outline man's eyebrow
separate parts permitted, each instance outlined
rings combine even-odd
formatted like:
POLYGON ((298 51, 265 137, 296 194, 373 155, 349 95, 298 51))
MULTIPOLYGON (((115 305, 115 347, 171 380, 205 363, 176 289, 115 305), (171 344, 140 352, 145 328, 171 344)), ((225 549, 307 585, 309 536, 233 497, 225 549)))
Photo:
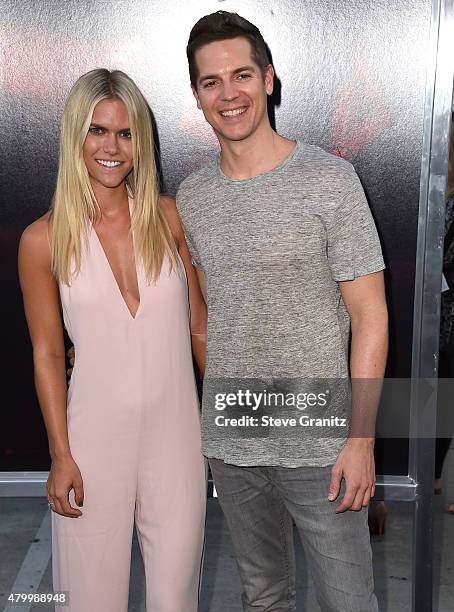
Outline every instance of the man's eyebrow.
MULTIPOLYGON (((246 71, 256 72, 256 68, 254 66, 250 65, 246 65, 246 66, 239 67, 232 71, 232 74, 235 75, 241 72, 246 71)), ((207 75, 203 75, 199 77, 199 82, 206 80, 214 79, 219 78, 219 75, 215 74, 209 74, 207 75)))
POLYGON ((246 66, 241 67, 234 70, 233 73, 233 74, 237 74, 244 71, 249 71, 256 72, 256 68, 254 66, 250 65, 246 65, 246 66))
MULTIPOLYGON (((92 127, 104 129, 108 130, 108 128, 107 127, 102 125, 95 122, 91 122, 90 125, 90 127, 92 127)), ((117 131, 117 133, 120 133, 126 131, 130 131, 130 129, 128 126, 117 131)))

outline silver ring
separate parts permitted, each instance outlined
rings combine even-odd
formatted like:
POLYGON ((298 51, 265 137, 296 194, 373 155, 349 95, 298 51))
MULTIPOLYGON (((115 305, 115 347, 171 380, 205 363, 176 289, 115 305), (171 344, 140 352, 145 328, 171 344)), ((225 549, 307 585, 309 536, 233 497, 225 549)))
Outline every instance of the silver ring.
POLYGON ((48 505, 51 509, 54 505, 54 502, 48 499, 48 505))

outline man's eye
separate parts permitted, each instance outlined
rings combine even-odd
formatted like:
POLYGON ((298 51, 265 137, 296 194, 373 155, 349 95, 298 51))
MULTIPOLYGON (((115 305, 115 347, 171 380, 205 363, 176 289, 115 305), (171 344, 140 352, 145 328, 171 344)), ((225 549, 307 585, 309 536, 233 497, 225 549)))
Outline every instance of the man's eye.
POLYGON ((240 73, 238 76, 238 77, 240 80, 244 80, 250 78, 251 75, 248 73, 240 73))
POLYGON ((209 88, 214 86, 216 82, 213 80, 209 81, 208 81, 204 84, 204 88, 209 88))

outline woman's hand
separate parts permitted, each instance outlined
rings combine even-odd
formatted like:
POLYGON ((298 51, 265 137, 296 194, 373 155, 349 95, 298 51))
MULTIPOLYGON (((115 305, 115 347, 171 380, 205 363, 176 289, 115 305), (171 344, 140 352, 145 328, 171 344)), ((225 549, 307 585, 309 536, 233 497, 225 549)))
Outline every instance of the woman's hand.
POLYGON ((47 494, 50 507, 55 512, 63 516, 74 518, 81 516, 82 512, 78 509, 71 506, 69 500, 69 491, 74 488, 75 501, 78 506, 83 506, 84 493, 82 477, 79 468, 72 457, 69 455, 62 458, 58 458, 53 460, 47 483, 47 494))

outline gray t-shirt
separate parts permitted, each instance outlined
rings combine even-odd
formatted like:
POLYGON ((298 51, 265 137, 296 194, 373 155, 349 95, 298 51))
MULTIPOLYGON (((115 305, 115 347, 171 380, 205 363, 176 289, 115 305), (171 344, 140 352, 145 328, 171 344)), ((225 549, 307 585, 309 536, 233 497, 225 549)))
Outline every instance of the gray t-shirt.
MULTIPOLYGON (((349 316, 342 301, 338 283, 381 270, 384 266, 379 239, 361 184, 351 164, 314 146, 297 142, 289 156, 273 170, 247 180, 232 180, 223 174, 217 159, 184 179, 177 194, 177 204, 194 264, 206 274, 208 310, 207 356, 202 413, 203 451, 206 456, 219 458, 236 465, 324 466, 334 463, 349 430, 344 428, 340 435, 324 437, 307 427, 293 427, 292 431, 273 427, 224 426, 215 419, 223 414, 213 403, 213 392, 206 393, 205 388, 210 381, 219 381, 220 389, 228 379, 237 383, 248 379, 279 380, 347 379, 348 375, 349 316)), ((236 406, 237 413, 230 407, 229 417, 245 414, 236 406)))

